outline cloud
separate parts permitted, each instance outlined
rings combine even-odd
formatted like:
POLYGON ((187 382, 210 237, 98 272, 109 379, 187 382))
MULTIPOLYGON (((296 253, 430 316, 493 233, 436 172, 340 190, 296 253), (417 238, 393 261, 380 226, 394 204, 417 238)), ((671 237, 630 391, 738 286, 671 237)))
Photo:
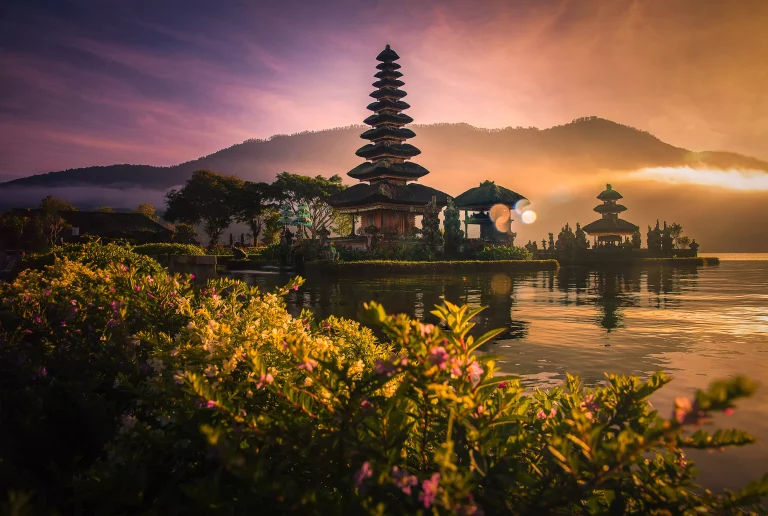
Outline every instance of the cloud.
POLYGON ((627 174, 630 179, 650 180, 661 181, 673 184, 689 184, 711 186, 734 190, 758 192, 768 192, 768 173, 756 170, 725 170, 699 169, 688 167, 651 167, 627 174))

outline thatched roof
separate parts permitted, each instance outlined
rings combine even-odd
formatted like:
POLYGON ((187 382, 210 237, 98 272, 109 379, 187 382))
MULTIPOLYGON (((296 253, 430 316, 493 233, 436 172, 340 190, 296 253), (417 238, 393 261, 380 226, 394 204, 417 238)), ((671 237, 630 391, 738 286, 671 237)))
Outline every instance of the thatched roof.
POLYGON ((430 187, 416 183, 406 184, 395 184, 384 181, 373 184, 360 183, 345 189, 326 200, 333 208, 340 208, 380 204, 424 206, 430 202, 433 196, 437 198, 437 205, 442 206, 447 206, 448 195, 430 187))
POLYGON ((639 227, 625 220, 617 218, 603 218, 583 226, 583 230, 588 234, 597 236, 606 235, 630 235, 639 229, 639 227))
POLYGON ((492 205, 501 204, 512 207, 525 197, 513 191, 495 184, 495 182, 485 181, 478 186, 467 191, 461 194, 454 199, 454 203, 458 209, 489 209, 492 205))
MULTIPOLYGON (((81 235, 88 234, 106 237, 123 237, 133 233, 154 233, 159 236, 170 238, 173 232, 164 226, 139 213, 116 213, 81 211, 59 211, 58 215, 68 224, 73 227, 78 228, 81 235)), ((12 213, 19 216, 32 217, 41 214, 41 209, 12 209, 12 213)))
POLYGON ((393 114, 380 114, 376 113, 368 117, 363 122, 368 125, 375 126, 387 123, 405 125, 413 122, 413 118, 403 113, 393 114))
POLYGON ((379 70, 386 71, 396 70, 402 67, 398 63, 384 62, 379 64, 375 67, 379 70))
POLYGON ((384 50, 377 55, 376 59, 383 62, 388 63, 398 60, 400 57, 395 51, 390 48, 390 45, 387 44, 384 50))
POLYGON ((404 144, 391 145, 389 146, 382 144, 369 144, 362 147, 356 151, 356 155, 366 159, 370 159, 382 156, 389 156, 407 158, 415 156, 421 153, 420 150, 412 145, 404 143, 404 144))
POLYGON ((369 104, 366 109, 377 112, 381 110, 388 109, 400 111, 410 108, 409 104, 405 102, 400 100, 383 99, 369 104))
POLYGON ((361 134, 360 137, 364 139, 373 140, 381 138, 406 139, 415 137, 416 135, 413 131, 407 128, 376 127, 368 130, 361 134))
POLYGON ((382 99, 387 98, 398 99, 407 96, 406 92, 402 90, 386 89, 380 89, 376 90, 369 94, 370 97, 377 99, 382 99))
POLYGON ((624 206, 619 204, 600 204, 593 208, 593 211, 600 213, 620 213, 625 211, 628 209, 624 206))
POLYGON ((378 88, 398 88, 406 84, 401 80, 385 78, 385 79, 378 80, 373 83, 372 82, 372 86, 378 88))
POLYGON ((606 189, 597 196, 598 199, 603 201, 616 200, 622 199, 624 197, 620 193, 612 189, 611 184, 607 184, 606 189))
POLYGON ((383 70, 376 73, 374 77, 381 79, 388 78, 393 79, 397 79, 403 76, 401 72, 394 70, 383 70))
POLYGON ((384 176, 389 176, 400 177, 406 179, 417 179, 426 175, 430 172, 427 169, 415 163, 409 162, 390 164, 365 162, 348 172, 349 176, 359 180, 364 180, 384 176))

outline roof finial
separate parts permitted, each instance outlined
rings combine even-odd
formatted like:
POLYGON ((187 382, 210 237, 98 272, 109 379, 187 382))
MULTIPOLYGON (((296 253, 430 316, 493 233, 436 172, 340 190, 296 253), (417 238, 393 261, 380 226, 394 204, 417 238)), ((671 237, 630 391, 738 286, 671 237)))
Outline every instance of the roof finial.
POLYGON ((609 190, 613 189, 612 188, 611 184, 607 184, 606 187, 609 190))
POLYGON ((388 44, 387 43, 385 49, 388 50, 390 49, 390 45, 388 44))

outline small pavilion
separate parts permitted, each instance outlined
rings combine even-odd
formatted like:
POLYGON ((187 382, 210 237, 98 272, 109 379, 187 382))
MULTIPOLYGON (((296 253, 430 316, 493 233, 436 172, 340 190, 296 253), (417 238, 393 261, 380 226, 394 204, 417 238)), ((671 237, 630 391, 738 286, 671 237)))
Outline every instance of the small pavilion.
POLYGON ((401 112, 411 106, 401 99, 408 94, 399 88, 404 85, 399 64, 395 63, 401 57, 387 44, 385 49, 375 58, 380 62, 373 86, 377 89, 369 95, 375 100, 366 108, 375 113, 365 119, 364 123, 373 127, 360 135, 371 142, 357 150, 356 155, 367 160, 347 173, 361 182, 330 197, 326 202, 341 213, 360 215, 362 227, 374 225, 385 235, 404 235, 415 225, 415 217, 424 213, 427 204, 435 197, 438 207, 446 207, 448 198, 447 194, 427 186, 413 183, 430 172, 426 168, 407 160, 421 153, 419 149, 404 142, 416 135, 412 130, 402 127, 414 120, 401 112))
POLYGON ((601 214, 601 218, 584 226, 583 229, 586 233, 594 238, 595 247, 614 247, 622 243, 625 238, 630 236, 639 230, 639 226, 619 218, 619 214, 628 209, 624 206, 616 202, 624 197, 617 190, 613 190, 611 185, 607 184, 606 189, 596 197, 604 203, 595 207, 593 211, 601 214))
POLYGON ((497 185, 492 181, 485 181, 478 186, 466 191, 455 198, 454 203, 457 208, 464 211, 464 231, 467 236, 469 224, 480 226, 480 239, 498 242, 508 242, 513 238, 511 229, 512 217, 516 204, 526 198, 516 192, 497 185))

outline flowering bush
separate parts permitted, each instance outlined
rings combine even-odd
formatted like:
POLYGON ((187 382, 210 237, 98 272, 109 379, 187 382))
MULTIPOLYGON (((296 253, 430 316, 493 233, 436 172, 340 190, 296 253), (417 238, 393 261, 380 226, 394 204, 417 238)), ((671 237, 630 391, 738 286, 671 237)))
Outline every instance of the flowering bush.
POLYGON ((139 245, 133 248, 136 253, 146 255, 163 255, 167 254, 174 255, 185 255, 200 256, 206 254, 206 249, 198 245, 178 243, 152 243, 139 245))
POLYGON ((208 514, 258 512, 413 514, 651 514, 678 514, 706 509, 719 515, 757 504, 768 492, 768 476, 740 492, 718 496, 694 488, 692 465, 685 460, 684 449, 748 444, 754 440, 742 431, 690 432, 713 411, 733 409, 733 400, 751 393, 754 385, 742 378, 716 383, 690 400, 678 399, 673 415, 664 418, 648 406, 647 398, 670 379, 659 373, 645 383, 636 378, 610 376, 605 386, 587 390, 570 375, 563 388, 526 394, 517 380, 499 375, 493 357, 478 355, 477 349, 498 334, 495 330, 475 339, 470 333, 476 311, 446 303, 434 312, 445 324, 446 330, 398 315, 388 315, 379 304, 366 305, 366 320, 381 327, 388 343, 378 342, 368 328, 334 317, 316 323, 308 312, 292 318, 285 310, 283 296, 303 283, 299 278, 274 293, 262 294, 238 281, 219 280, 195 290, 187 280, 165 274, 149 275, 117 262, 98 270, 63 258, 43 273, 30 270, 2 289, 1 409, 3 445, 0 469, 4 486, 39 493, 27 501, 39 512, 208 514))

